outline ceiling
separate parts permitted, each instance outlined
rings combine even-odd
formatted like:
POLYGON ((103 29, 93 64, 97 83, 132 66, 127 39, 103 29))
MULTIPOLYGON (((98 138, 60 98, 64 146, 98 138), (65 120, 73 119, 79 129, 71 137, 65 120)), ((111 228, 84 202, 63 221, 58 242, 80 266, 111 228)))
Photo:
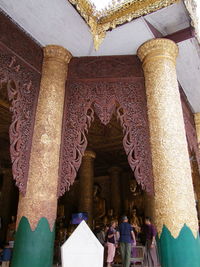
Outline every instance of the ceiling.
MULTIPOLYGON (((60 45, 66 48, 75 56, 97 56, 108 55, 135 54, 139 46, 146 41, 154 37, 146 22, 143 17, 136 19, 117 28, 107 33, 106 37, 98 51, 94 51, 92 36, 89 27, 72 5, 66 0, 42 0, 22 0, 18 1, 17 6, 15 1, 11 0, 0 0, 0 7, 27 32, 43 46, 50 44, 55 44, 60 45)), ((172 5, 159 11, 152 13, 152 15, 145 16, 145 19, 150 20, 152 24, 156 25, 162 33, 171 33, 189 26, 189 18, 182 2, 172 5)))

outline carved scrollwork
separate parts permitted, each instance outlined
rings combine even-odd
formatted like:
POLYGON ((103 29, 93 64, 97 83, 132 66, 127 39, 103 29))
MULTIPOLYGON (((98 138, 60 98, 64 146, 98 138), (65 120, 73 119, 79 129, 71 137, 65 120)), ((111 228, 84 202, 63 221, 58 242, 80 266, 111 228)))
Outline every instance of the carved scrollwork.
POLYGON ((58 194, 62 195, 73 183, 81 163, 82 157, 87 146, 87 141, 86 134, 91 123, 94 119, 94 112, 99 118, 104 125, 108 124, 114 112, 116 112, 123 128, 124 134, 123 145, 128 158, 129 163, 139 184, 141 184, 142 188, 149 192, 153 192, 153 183, 151 159, 148 124, 147 120, 146 99, 143 81, 123 81, 118 81, 72 81, 68 82, 66 90, 66 97, 63 122, 63 132, 61 149, 60 170, 60 185, 58 194))
POLYGON ((31 67, 15 56, 4 45, 0 44, 0 73, 1 77, 0 82, 0 89, 3 84, 7 84, 8 97, 10 102, 10 110, 12 113, 12 122, 10 126, 9 132, 10 138, 10 150, 12 165, 13 177, 16 181, 16 184, 22 194, 25 194, 28 176, 28 169, 30 154, 32 137, 36 107, 38 96, 39 91, 40 73, 35 70, 31 67))

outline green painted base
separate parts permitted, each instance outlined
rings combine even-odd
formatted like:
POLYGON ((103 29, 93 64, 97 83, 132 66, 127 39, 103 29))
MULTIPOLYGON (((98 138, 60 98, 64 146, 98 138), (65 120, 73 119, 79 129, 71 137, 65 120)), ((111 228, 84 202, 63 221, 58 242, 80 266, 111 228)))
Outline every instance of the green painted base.
POLYGON ((200 240, 199 236, 195 239, 190 228, 185 225, 182 229, 177 239, 173 238, 169 230, 164 226, 159 240, 158 238, 158 245, 161 258, 161 266, 164 267, 200 267, 200 240))
POLYGON ((50 231, 49 224, 46 218, 41 218, 34 232, 31 229, 28 221, 26 217, 22 217, 17 230, 15 238, 15 243, 14 247, 13 258, 11 264, 12 267, 52 267, 54 243, 55 234, 55 230, 50 231))

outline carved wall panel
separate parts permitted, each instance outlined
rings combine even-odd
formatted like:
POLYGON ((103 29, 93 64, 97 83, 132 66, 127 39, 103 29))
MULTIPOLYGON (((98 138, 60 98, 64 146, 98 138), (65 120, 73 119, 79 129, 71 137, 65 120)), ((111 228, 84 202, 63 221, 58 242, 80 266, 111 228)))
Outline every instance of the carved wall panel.
POLYGON ((69 80, 67 84, 63 123, 63 133, 61 149, 60 172, 60 182, 59 195, 62 195, 73 183, 81 163, 82 156, 87 146, 87 141, 86 134, 94 118, 94 112, 99 118, 104 125, 108 124, 114 112, 116 112, 122 126, 124 134, 123 145, 128 158, 128 161, 133 171, 138 182, 143 188, 149 192, 153 192, 153 186, 151 158, 149 139, 149 134, 146 105, 146 99, 143 79, 139 78, 126 80, 116 78, 114 81, 110 80, 82 80, 69 80))
POLYGON ((141 66, 140 68, 140 63, 139 59, 135 56, 130 55, 128 56, 112 56, 92 57, 72 58, 69 68, 69 75, 70 79, 90 79, 95 78, 93 79, 102 78, 128 78, 143 77, 143 72, 141 66))
POLYGON ((31 144, 34 122, 35 113, 39 89, 40 77, 40 72, 35 70, 32 66, 26 63, 2 43, 0 41, 0 89, 6 85, 7 87, 9 100, 11 104, 12 120, 9 131, 10 139, 10 151, 12 163, 13 176, 16 181, 16 185, 18 186, 21 193, 25 194, 28 175, 28 167, 30 154, 31 144))
MULTIPOLYGON (((62 195, 73 183, 81 163, 82 156, 87 146, 87 141, 86 134, 94 118, 94 113, 98 116, 102 124, 108 124, 113 114, 116 113, 123 129, 123 145, 130 165, 139 184, 141 184, 142 188, 149 192, 153 192, 153 183, 150 146, 149 141, 149 134, 147 114, 146 99, 143 74, 140 62, 136 56, 115 56, 111 57, 96 57, 74 58, 70 62, 66 92, 63 123, 63 132, 61 149, 60 168, 59 172, 60 182, 58 190, 58 195, 62 195)), ((182 99, 186 130, 189 146, 198 153, 193 116, 189 107, 186 108, 184 99, 182 99)))

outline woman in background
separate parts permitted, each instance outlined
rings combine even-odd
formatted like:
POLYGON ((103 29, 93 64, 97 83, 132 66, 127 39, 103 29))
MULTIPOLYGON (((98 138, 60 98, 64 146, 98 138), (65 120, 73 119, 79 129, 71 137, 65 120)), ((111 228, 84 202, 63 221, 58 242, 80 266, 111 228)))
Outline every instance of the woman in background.
POLYGON ((113 220, 112 222, 111 220, 111 225, 108 230, 107 235, 107 246, 108 250, 107 259, 107 267, 111 267, 112 262, 113 263, 115 255, 117 243, 116 230, 117 222, 113 220))

